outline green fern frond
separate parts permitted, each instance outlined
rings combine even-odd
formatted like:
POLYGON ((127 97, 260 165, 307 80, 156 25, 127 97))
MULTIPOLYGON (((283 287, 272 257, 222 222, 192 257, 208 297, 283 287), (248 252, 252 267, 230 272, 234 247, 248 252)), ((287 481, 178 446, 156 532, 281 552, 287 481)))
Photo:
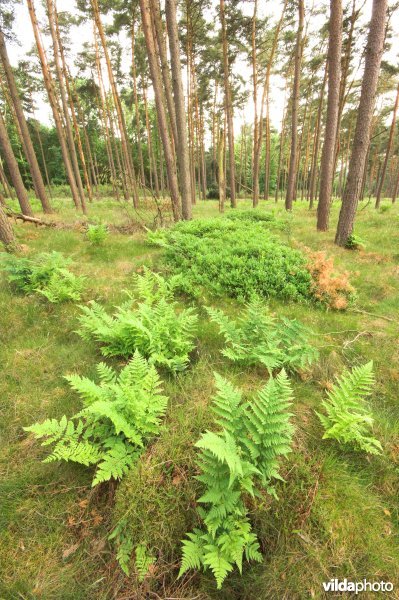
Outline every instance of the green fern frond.
POLYGON ((138 574, 138 581, 143 582, 148 573, 150 567, 155 563, 155 558, 149 551, 146 543, 141 543, 136 547, 135 552, 135 563, 138 574))
POLYGON ((373 454, 380 454, 382 450, 381 443, 371 435, 373 423, 373 418, 366 403, 366 399, 370 394, 375 382, 373 370, 373 362, 353 368, 351 372, 345 371, 327 395, 327 399, 321 402, 326 414, 316 412, 325 430, 323 439, 335 439, 340 443, 352 445, 355 449, 364 451, 373 454))

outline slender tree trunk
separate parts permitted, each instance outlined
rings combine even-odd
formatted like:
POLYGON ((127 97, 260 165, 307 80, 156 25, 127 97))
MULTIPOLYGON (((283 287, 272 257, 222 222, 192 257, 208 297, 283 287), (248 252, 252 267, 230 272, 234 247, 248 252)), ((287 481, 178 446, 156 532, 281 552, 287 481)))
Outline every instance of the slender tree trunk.
POLYGON ((377 190, 375 208, 379 208, 381 201, 381 196, 383 188, 387 167, 391 151, 394 135, 396 124, 396 118, 398 109, 399 101, 399 83, 398 85, 396 97, 393 114, 387 146, 384 160, 377 190))
MULTIPOLYGON (((260 160, 262 144, 263 130, 263 109, 266 103, 267 110, 269 105, 269 99, 270 77, 274 59, 278 43, 281 28, 283 21, 288 0, 284 0, 284 2, 280 18, 275 30, 271 49, 267 64, 262 96, 259 124, 254 130, 253 159, 253 206, 256 207, 259 200, 259 182, 260 160)), ((266 169, 269 173, 269 164, 266 169)))
MULTIPOLYGON (((160 9, 159 0, 150 0, 150 4, 154 27, 155 36, 154 37, 158 51, 158 55, 160 60, 161 70, 167 109, 168 109, 169 120, 171 128, 172 138, 171 136, 172 145, 177 148, 178 144, 178 135, 176 119, 177 117, 172 92, 172 85, 167 56, 167 49, 165 40, 164 31, 160 9)), ((165 10, 168 11, 168 0, 165 3, 165 10)), ((170 37, 170 32, 168 28, 168 34, 170 37)), ((169 14, 171 9, 169 7, 169 14)))
POLYGON ((224 130, 220 128, 218 147, 218 175, 219 197, 219 212, 223 213, 225 204, 226 192, 225 169, 224 167, 225 163, 225 137, 224 130))
POLYGON ((327 70, 326 68, 321 89, 319 100, 316 124, 315 128, 313 148, 312 162, 310 182, 309 207, 311 210, 313 207, 313 203, 316 195, 317 183, 317 173, 318 163, 319 147, 320 135, 322 112, 324 93, 326 83, 327 79, 327 70))
POLYGON ((160 135, 162 139, 164 154, 171 197, 174 220, 179 221, 181 214, 181 204, 174 157, 171 140, 169 136, 162 82, 159 64, 157 60, 153 28, 149 0, 140 0, 140 4, 142 19, 143 31, 146 43, 148 58, 155 97, 156 109, 160 135))
POLYGON ((304 24, 304 0, 298 0, 298 25, 295 55, 294 80, 293 84, 291 108, 292 113, 291 120, 291 141, 290 158, 287 188, 285 206, 286 210, 292 210, 292 208, 295 192, 297 157, 298 118, 300 83, 300 74, 302 58, 302 49, 303 43, 302 36, 304 24))
POLYGON ((186 120, 185 101, 183 89, 179 39, 176 15, 176 4, 175 0, 166 0, 165 8, 169 40, 171 67, 172 69, 172 79, 175 108, 177 135, 177 158, 179 170, 179 176, 182 199, 182 211, 183 219, 187 220, 192 218, 190 169, 189 152, 187 137, 187 129, 186 120))
POLYGON ((21 133, 21 141, 23 141, 26 158, 28 162, 33 183, 36 193, 41 202, 44 213, 51 213, 51 206, 46 193, 45 187, 40 170, 36 155, 33 146, 26 119, 23 110, 21 102, 10 63, 3 33, 0 30, 0 56, 6 77, 11 98, 21 133))
POLYGON ((54 0, 47 0, 47 8, 49 24, 53 45, 55 66, 59 87, 63 112, 64 122, 71 160, 83 212, 86 213, 85 197, 82 183, 79 168, 73 136, 69 113, 65 83, 60 62, 60 45, 56 29, 56 12, 54 0))
POLYGON ((33 0, 27 0, 28 7, 36 44, 41 64, 44 82, 52 111, 59 141, 64 164, 74 203, 78 210, 81 206, 79 194, 75 179, 65 138, 57 100, 55 93, 54 83, 49 69, 46 55, 42 44, 35 10, 33 0))
POLYGON ((13 252, 18 249, 18 243, 12 228, 5 211, 1 202, 0 203, 0 240, 3 244, 7 252, 13 252))
POLYGON ((124 156, 127 168, 127 175, 132 193, 134 206, 138 209, 139 199, 135 172, 131 154, 130 144, 128 139, 125 121, 112 67, 104 30, 100 16, 98 0, 91 0, 94 18, 100 38, 107 67, 108 77, 114 101, 121 138, 121 142, 124 156))
POLYGON ((139 105, 138 99, 137 84, 137 73, 135 57, 135 12, 132 17, 131 35, 132 53, 132 68, 133 88, 133 92, 135 112, 136 134, 140 170, 141 182, 142 186, 146 187, 146 182, 142 149, 141 128, 139 105))
POLYGON ((3 168, 1 157, 0 158, 0 181, 3 187, 3 189, 4 195, 7 199, 8 197, 13 198, 13 192, 11 187, 9 184, 3 168))
POLYGON ((229 174, 231 201, 231 207, 235 209, 237 205, 236 196, 235 171, 234 135, 233 120, 233 108, 231 92, 229 67, 228 52, 228 45, 226 27, 225 8, 225 4, 224 0, 220 0, 220 14, 222 33, 223 59, 224 84, 225 96, 225 110, 226 114, 228 135, 229 155, 229 174))
POLYGON ((339 115, 339 96, 341 72, 342 30, 342 21, 343 17, 342 4, 342 0, 330 0, 329 46, 328 55, 328 88, 327 111, 324 142, 322 151, 320 171, 320 191, 317 215, 317 231, 327 231, 329 227, 329 219, 333 185, 335 160, 335 151, 338 119, 339 115))
POLYGON ((8 169, 20 206, 22 213, 27 216, 33 216, 33 212, 31 208, 27 193, 19 170, 17 161, 13 152, 11 144, 8 135, 3 117, 0 112, 0 144, 8 169))
POLYGON ((387 11, 387 0, 373 0, 373 8, 365 56, 365 67, 362 85, 354 139, 347 180, 340 213, 335 241, 338 246, 345 246, 353 230, 355 217, 360 191, 370 134, 370 130, 374 106, 384 42, 387 11))

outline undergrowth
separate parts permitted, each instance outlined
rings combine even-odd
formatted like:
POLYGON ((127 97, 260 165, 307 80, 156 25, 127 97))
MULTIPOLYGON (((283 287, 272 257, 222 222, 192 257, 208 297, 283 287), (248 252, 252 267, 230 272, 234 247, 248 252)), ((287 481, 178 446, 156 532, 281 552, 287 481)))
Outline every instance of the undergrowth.
POLYGON ((31 259, 11 255, 7 256, 3 263, 3 267, 6 273, 11 286, 18 292, 26 294, 38 293, 46 298, 50 303, 57 303, 71 300, 76 301, 80 300, 82 291, 84 284, 84 278, 77 276, 68 269, 72 262, 71 260, 65 257, 60 253, 54 251, 49 253, 42 253, 31 259))
POLYGON ((179 276, 178 281, 182 291, 195 296, 199 294, 201 289, 207 294, 215 296, 227 295, 242 300, 247 300, 256 295, 267 297, 273 296, 292 300, 308 300, 311 296, 311 277, 306 267, 306 259, 300 251, 292 248, 270 233, 269 222, 249 221, 245 219, 197 220, 177 224, 171 229, 148 234, 149 241, 164 248, 163 256, 166 264, 173 274, 179 276))
POLYGON ((51 419, 23 428, 39 439, 44 438, 43 446, 54 444, 53 452, 43 461, 47 463, 60 460, 75 462, 86 466, 97 465, 92 486, 112 478, 120 479, 138 458, 145 447, 145 443, 153 436, 159 433, 160 421, 166 410, 167 397, 161 394, 161 383, 155 368, 137 353, 119 374, 102 362, 97 367, 100 384, 96 384, 90 379, 76 375, 72 375, 65 377, 70 385, 79 395, 85 407, 69 419, 64 415, 61 420, 51 419))
POLYGON ((121 356, 127 358, 137 350, 152 363, 166 368, 174 372, 184 370, 189 363, 189 354, 194 347, 194 336, 196 332, 197 317, 192 307, 180 310, 173 296, 173 286, 158 274, 146 270, 143 275, 137 275, 135 280, 136 288, 133 295, 129 294, 129 300, 118 307, 111 317, 102 306, 94 301, 82 307, 82 314, 79 318, 80 326, 78 333, 84 339, 98 343, 104 356, 121 356))

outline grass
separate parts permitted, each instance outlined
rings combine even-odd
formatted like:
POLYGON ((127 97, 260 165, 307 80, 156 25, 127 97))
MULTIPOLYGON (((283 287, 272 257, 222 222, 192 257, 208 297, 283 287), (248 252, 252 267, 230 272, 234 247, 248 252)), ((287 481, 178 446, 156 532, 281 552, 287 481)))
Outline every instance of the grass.
MULTIPOLYGON (((200 334, 190 370, 176 378, 165 375, 165 388, 170 400, 164 431, 116 490, 110 485, 91 490, 91 473, 85 467, 40 463, 46 451, 22 432, 22 427, 45 418, 74 414, 80 403, 61 376, 73 372, 93 377, 100 354, 76 334, 78 307, 72 304, 50 306, 43 298, 14 295, 2 276, 0 280, 0 437, 0 599, 35 599, 182 598, 202 600, 227 597, 231 600, 323 598, 322 583, 333 577, 391 581, 395 587, 391 597, 396 599, 399 582, 399 502, 397 497, 399 458, 398 350, 399 266, 399 208, 380 214, 370 206, 359 212, 355 231, 367 243, 364 251, 347 251, 333 245, 333 232, 339 206, 333 208, 331 232, 315 233, 315 213, 298 201, 289 230, 278 233, 282 238, 332 255, 338 268, 349 270, 358 296, 356 306, 345 312, 328 311, 302 304, 270 302, 274 312, 299 319, 316 331, 321 358, 308 375, 293 377, 296 434, 293 453, 283 465, 284 482, 278 484, 279 501, 266 496, 249 504, 254 527, 258 533, 265 559, 261 565, 245 565, 243 577, 233 573, 226 581, 222 591, 217 593, 211 576, 190 574, 176 583, 176 568, 180 555, 180 539, 196 522, 195 444, 199 434, 213 423, 208 409, 215 369, 249 391, 261 386, 267 375, 260 369, 242 370, 221 357, 221 339, 201 308, 200 334), (371 401, 376 420, 375 434, 385 446, 383 456, 368 458, 321 439, 321 426, 314 412, 334 378, 345 367, 373 360, 378 381, 371 401), (135 545, 145 542, 160 556, 151 576, 140 585, 133 570, 127 579, 116 565, 114 550, 106 538, 120 517, 126 517, 135 545)), ((144 265, 159 265, 159 250, 149 247, 140 231, 121 235, 115 228, 101 248, 88 244, 69 199, 55 200, 58 213, 50 218, 69 227, 41 228, 19 223, 14 227, 27 255, 55 249, 73 258, 75 272, 89 277, 82 303, 94 298, 110 308, 123 300, 123 288, 130 288, 132 273, 144 265)), ((88 209, 109 224, 120 226, 126 221, 125 208, 104 198, 88 209)), ((195 205, 193 215, 219 218, 216 202, 206 201, 195 205)), ((233 315, 241 309, 233 300, 218 300, 217 304, 233 315)), ((265 211, 283 211, 270 202, 261 204, 265 211)), ((249 208, 249 201, 240 201, 240 207, 249 208)))

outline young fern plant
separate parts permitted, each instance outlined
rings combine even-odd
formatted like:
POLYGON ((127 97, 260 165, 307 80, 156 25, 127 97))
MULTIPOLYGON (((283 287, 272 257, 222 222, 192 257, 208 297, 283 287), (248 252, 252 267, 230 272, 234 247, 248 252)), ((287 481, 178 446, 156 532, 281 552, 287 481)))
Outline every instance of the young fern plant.
POLYGON ((197 316, 191 308, 179 310, 173 296, 173 286, 159 275, 146 269, 143 275, 136 275, 136 292, 134 296, 129 296, 129 300, 117 308, 111 317, 100 304, 92 301, 88 307, 82 307, 82 314, 79 319, 81 327, 78 333, 84 339, 97 342, 105 356, 121 356, 128 359, 137 350, 153 364, 164 367, 174 372, 184 370, 189 362, 189 354, 194 347, 193 339, 196 332, 197 316))
POLYGON ((246 307, 244 314, 235 321, 231 319, 220 309, 205 307, 212 321, 218 325, 220 333, 225 338, 226 346, 221 353, 231 360, 247 366, 262 364, 271 373, 276 369, 284 367, 288 370, 295 371, 307 368, 318 357, 318 351, 308 343, 312 332, 296 320, 291 320, 284 317, 277 320, 260 300, 252 300, 246 307))
POLYGON ((321 402, 326 414, 316 412, 325 430, 323 439, 334 439, 343 444, 351 445, 354 449, 372 454, 380 454, 382 450, 381 442, 372 436, 373 417, 367 405, 366 397, 370 395, 375 382, 372 361, 364 365, 355 367, 351 371, 345 371, 327 395, 328 399, 321 402))
POLYGON ((26 294, 30 294, 35 292, 44 296, 52 303, 58 303, 70 300, 76 301, 80 300, 82 290, 84 286, 84 278, 74 275, 68 268, 72 261, 64 256, 60 253, 54 251, 50 253, 42 253, 31 259, 8 256, 5 262, 4 267, 8 277, 8 280, 17 291, 26 294))
POLYGON ((215 432, 207 431, 196 444, 200 451, 198 462, 200 473, 196 478, 203 484, 204 492, 197 502, 203 506, 198 511, 204 523, 204 529, 194 529, 183 542, 182 561, 179 577, 190 569, 211 569, 219 590, 225 578, 236 565, 241 573, 243 559, 261 561, 262 557, 256 535, 252 530, 244 500, 244 494, 257 495, 264 488, 274 495, 273 480, 281 478, 278 472, 280 458, 290 453, 293 428, 289 420, 291 415, 289 408, 292 398, 292 391, 286 374, 283 369, 275 379, 271 378, 257 394, 245 401, 240 390, 219 375, 215 375, 217 388, 212 407, 219 430, 215 432))
POLYGON ((32 432, 37 439, 44 439, 42 446, 53 445, 53 451, 43 462, 50 462, 61 460, 74 462, 88 466, 92 465, 96 467, 92 486, 112 478, 120 480, 141 454, 147 442, 160 431, 161 420, 166 410, 168 398, 161 394, 161 381, 154 366, 148 363, 137 351, 132 359, 118 374, 104 363, 100 363, 97 367, 100 383, 98 384, 88 378, 74 375, 65 377, 73 390, 78 393, 83 402, 83 409, 69 419, 64 415, 59 422, 53 418, 24 428, 27 432, 32 432))

